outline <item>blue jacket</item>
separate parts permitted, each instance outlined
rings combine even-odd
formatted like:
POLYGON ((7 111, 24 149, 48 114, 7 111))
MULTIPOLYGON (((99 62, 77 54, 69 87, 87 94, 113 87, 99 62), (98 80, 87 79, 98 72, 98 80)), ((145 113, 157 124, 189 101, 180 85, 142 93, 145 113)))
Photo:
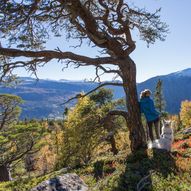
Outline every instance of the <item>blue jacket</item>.
POLYGON ((141 99, 140 102, 140 109, 142 114, 143 112, 145 116, 148 123, 149 122, 155 120, 155 119, 159 118, 159 113, 160 112, 156 111, 153 100, 149 97, 145 97, 141 99))

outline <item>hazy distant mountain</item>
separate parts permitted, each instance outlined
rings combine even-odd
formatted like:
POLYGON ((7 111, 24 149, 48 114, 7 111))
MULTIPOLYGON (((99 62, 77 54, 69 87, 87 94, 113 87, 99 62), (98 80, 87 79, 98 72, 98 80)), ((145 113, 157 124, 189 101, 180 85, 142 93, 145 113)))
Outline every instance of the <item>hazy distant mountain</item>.
MULTIPOLYGON (((38 81, 35 79, 27 77, 21 77, 21 83, 15 88, 0 87, 0 93, 8 93, 17 95, 21 97, 26 102, 22 106, 22 111, 21 118, 49 118, 62 117, 65 106, 60 105, 65 101, 74 96, 80 92, 85 92, 89 91, 97 86, 97 84, 88 82, 78 81, 72 81, 62 80, 58 81, 50 80, 40 80, 38 81)), ((115 98, 119 98, 122 94, 123 90, 117 87, 115 93, 115 98)), ((65 105, 68 107, 73 106, 75 101, 65 105)))
MULTIPOLYGON (((65 107, 60 105, 69 98, 82 91, 86 92, 96 87, 97 85, 96 83, 92 83, 80 81, 74 81, 62 80, 58 81, 50 80, 42 80, 36 81, 36 79, 30 78, 21 78, 22 82, 20 85, 15 88, 5 88, 1 87, 0 93, 8 93, 15 94, 22 97, 26 101, 22 106, 23 111, 21 117, 24 118, 34 118, 61 117, 65 107)), ((153 78, 147 80, 141 83, 137 84, 138 93, 144 89, 147 88, 151 89, 153 93, 157 82, 160 78, 163 82, 163 91, 166 102, 166 110, 171 113, 178 113, 180 108, 181 101, 186 100, 191 100, 191 69, 187 69, 182 71, 169 74, 170 75, 157 76, 153 78)), ((114 90, 115 99, 120 98, 124 96, 123 89, 120 87, 113 87, 109 86, 114 90)), ((75 104, 72 102, 66 106, 69 107, 75 104)))

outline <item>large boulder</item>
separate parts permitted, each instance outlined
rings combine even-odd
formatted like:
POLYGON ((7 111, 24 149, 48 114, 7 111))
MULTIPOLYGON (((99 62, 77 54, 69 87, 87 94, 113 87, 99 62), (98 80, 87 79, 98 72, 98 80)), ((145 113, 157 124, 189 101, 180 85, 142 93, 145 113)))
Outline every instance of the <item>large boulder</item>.
POLYGON ((31 189, 31 191, 87 191, 88 189, 87 185, 83 182, 77 174, 73 173, 69 173, 61 176, 58 176, 42 182, 36 186, 37 187, 31 189))

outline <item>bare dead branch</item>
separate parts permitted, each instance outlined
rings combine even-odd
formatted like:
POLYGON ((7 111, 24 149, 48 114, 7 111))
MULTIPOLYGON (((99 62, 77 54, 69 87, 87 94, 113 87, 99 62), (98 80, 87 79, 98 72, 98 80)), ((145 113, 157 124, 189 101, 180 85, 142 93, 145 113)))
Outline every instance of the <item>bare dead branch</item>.
POLYGON ((31 71, 37 78, 36 70, 37 72, 37 65, 41 64, 41 66, 42 66, 51 60, 48 58, 35 58, 37 59, 33 59, 29 61, 24 61, 8 62, 4 64, 4 65, 0 67, 0 81, 4 81, 3 80, 4 77, 10 75, 8 74, 12 74, 12 71, 16 68, 24 68, 29 71, 31 71))
POLYGON ((96 75, 96 76, 93 81, 94 83, 97 79, 100 84, 101 82, 100 76, 104 74, 99 74, 99 69, 100 68, 96 67, 96 73, 95 71, 96 75))
POLYGON ((69 99, 65 102, 59 105, 64 105, 75 99, 82 98, 89 95, 90 94, 94 92, 100 88, 104 86, 110 86, 108 85, 115 86, 123 86, 123 83, 117 83, 107 82, 109 83, 105 83, 101 84, 95 88, 88 92, 84 94, 78 94, 75 96, 69 99))
POLYGON ((111 68, 107 69, 104 67, 100 65, 98 67, 106 73, 110 73, 119 74, 117 75, 121 76, 120 70, 110 69, 111 68))

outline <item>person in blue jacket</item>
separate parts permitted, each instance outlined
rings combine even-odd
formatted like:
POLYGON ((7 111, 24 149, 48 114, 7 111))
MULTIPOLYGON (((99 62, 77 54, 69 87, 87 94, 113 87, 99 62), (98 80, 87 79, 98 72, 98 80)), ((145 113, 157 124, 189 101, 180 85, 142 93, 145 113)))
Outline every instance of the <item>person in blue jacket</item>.
POLYGON ((155 108, 153 100, 150 98, 151 92, 149 89, 145 89, 145 90, 141 92, 140 99, 140 107, 141 113, 144 113, 147 123, 149 131, 149 136, 152 142, 154 139, 154 138, 152 126, 154 125, 155 129, 156 137, 158 139, 160 138, 159 131, 159 117, 160 117, 159 113, 155 108))

